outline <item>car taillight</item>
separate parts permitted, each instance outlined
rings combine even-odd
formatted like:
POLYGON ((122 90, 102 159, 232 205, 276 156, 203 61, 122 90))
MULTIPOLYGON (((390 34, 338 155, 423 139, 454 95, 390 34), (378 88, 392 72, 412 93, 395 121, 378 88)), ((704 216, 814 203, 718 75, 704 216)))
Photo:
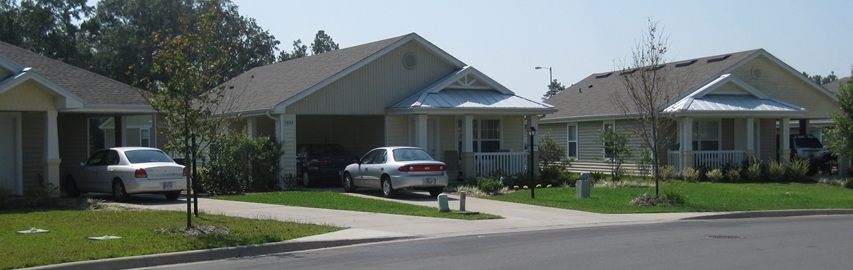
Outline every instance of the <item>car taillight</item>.
POLYGON ((183 167, 182 175, 185 176, 187 176, 188 172, 188 171, 187 167, 183 167))
POLYGON ((402 166, 398 168, 398 171, 404 172, 415 171, 445 171, 446 167, 442 165, 408 165, 406 166, 402 166))
POLYGON ((135 171, 135 178, 147 178, 147 172, 142 168, 140 168, 135 171))
POLYGON ((316 165, 320 166, 329 165, 331 164, 331 161, 327 160, 317 160, 316 163, 316 165))

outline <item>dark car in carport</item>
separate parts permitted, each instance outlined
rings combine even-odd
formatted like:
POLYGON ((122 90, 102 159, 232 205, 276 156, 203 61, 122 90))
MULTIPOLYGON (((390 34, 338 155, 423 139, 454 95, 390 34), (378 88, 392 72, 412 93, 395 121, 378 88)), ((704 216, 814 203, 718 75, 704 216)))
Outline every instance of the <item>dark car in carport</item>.
POLYGON ((357 161, 358 157, 354 155, 347 149, 339 144, 329 143, 321 144, 303 144, 297 145, 297 166, 298 174, 301 178, 301 182, 305 187, 327 182, 332 182, 340 184, 341 174, 344 168, 348 165, 357 161))

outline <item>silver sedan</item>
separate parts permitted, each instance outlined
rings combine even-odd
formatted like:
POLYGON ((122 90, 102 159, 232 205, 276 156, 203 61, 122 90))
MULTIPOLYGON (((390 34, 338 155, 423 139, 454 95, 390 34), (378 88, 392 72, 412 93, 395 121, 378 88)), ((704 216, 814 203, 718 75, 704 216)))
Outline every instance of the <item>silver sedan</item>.
POLYGON ((380 188, 384 197, 393 197, 398 189, 423 188, 429 190, 430 195, 434 197, 441 193, 448 182, 447 167, 445 163, 435 160, 423 149, 415 147, 380 147, 370 151, 357 162, 347 166, 342 173, 342 181, 345 191, 352 192, 358 187, 373 188, 380 188))
POLYGON ((77 197, 83 192, 97 192, 112 193, 116 201, 125 201, 130 194, 141 193, 163 193, 168 200, 176 200, 180 195, 182 190, 186 190, 186 167, 177 163, 161 150, 155 148, 141 147, 115 147, 97 151, 90 156, 86 162, 80 162, 80 166, 71 169, 65 178, 67 194, 71 197, 77 197))

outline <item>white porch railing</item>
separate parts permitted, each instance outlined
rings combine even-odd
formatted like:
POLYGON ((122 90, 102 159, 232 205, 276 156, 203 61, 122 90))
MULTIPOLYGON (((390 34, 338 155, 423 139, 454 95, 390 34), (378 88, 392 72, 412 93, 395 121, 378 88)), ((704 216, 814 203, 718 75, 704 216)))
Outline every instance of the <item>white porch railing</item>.
POLYGON ((475 172, 477 177, 489 176, 499 172, 510 175, 520 173, 524 173, 528 172, 527 165, 529 162, 529 152, 490 152, 488 153, 475 153, 475 172))
MULTIPOLYGON (((718 168, 728 164, 739 166, 745 157, 745 151, 741 150, 728 150, 724 151, 695 151, 693 155, 693 168, 703 166, 710 168, 718 168)), ((674 165, 679 172, 683 169, 681 154, 679 151, 668 151, 668 161, 669 165, 674 165)))

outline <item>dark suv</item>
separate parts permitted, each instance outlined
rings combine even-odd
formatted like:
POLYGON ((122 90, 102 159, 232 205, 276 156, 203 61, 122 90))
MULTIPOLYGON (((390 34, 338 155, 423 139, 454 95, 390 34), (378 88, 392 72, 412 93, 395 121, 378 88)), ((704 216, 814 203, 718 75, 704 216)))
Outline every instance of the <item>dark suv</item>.
POLYGON ((790 135, 790 146, 791 150, 790 157, 792 161, 797 158, 802 159, 809 159, 809 166, 808 175, 814 175, 817 171, 817 169, 824 165, 829 159, 828 152, 825 151, 822 144, 819 139, 818 139, 812 135, 790 135))
POLYGON ((324 180, 333 180, 335 183, 340 184, 341 174, 344 168, 348 165, 357 161, 358 157, 353 155, 350 151, 338 144, 301 144, 297 146, 297 172, 301 179, 301 183, 307 187, 317 184, 324 180))

